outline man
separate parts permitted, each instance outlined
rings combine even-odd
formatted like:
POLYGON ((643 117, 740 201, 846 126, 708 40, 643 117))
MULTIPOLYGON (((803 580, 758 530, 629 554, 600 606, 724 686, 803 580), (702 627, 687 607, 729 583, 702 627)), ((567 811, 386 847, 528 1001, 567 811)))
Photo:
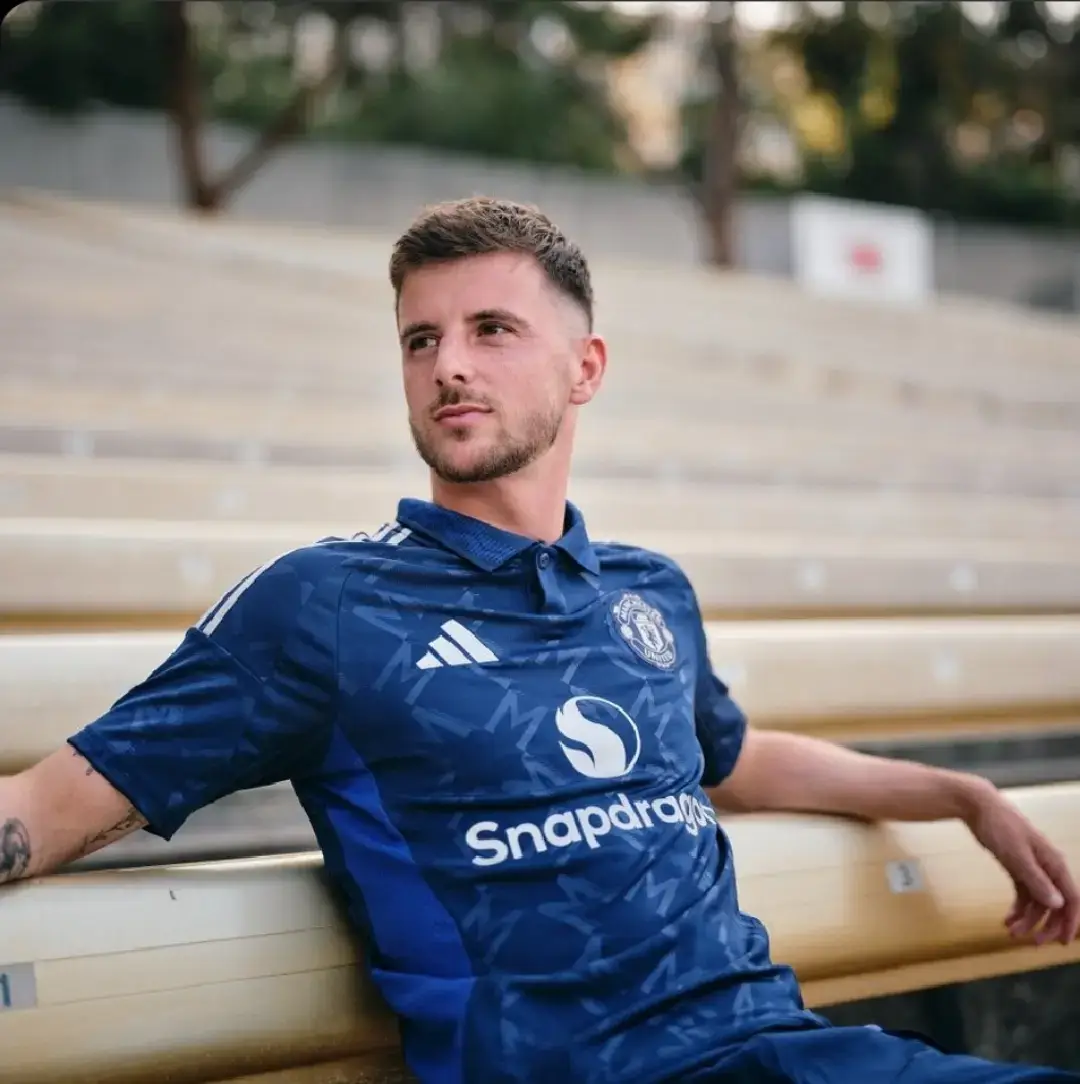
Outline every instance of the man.
POLYGON ((432 501, 402 500, 396 521, 372 535, 325 541, 269 561, 222 596, 155 672, 38 766, 0 785, 0 877, 41 874, 143 826, 168 839, 193 811, 233 791, 291 779, 367 949, 372 975, 400 1018, 407 1061, 424 1084, 791 1081, 1018 1082, 1076 1080, 1064 1074, 945 1055, 915 1039, 866 1028, 839 1028, 805 1009, 792 971, 771 961, 765 929, 739 910, 731 854, 709 803, 735 810, 820 810, 869 818, 962 819, 1011 874, 1018 892, 1007 922, 1014 936, 1069 941, 1077 934, 1079 895, 1060 855, 992 786, 969 775, 861 755, 824 742, 751 729, 710 668, 701 614, 687 577, 666 558, 628 546, 594 544, 566 494, 577 413, 600 389, 607 361, 604 341, 592 329, 592 287, 583 255, 538 210, 474 198, 430 209, 398 240, 391 261, 409 421, 417 449, 431 471, 432 501))

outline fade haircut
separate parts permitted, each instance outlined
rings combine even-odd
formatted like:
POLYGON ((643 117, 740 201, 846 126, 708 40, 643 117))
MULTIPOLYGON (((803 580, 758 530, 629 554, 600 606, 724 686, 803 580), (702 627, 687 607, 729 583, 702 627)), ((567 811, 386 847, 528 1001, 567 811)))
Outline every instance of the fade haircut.
POLYGON ((407 273, 428 265, 478 255, 503 252, 524 253, 535 258, 554 287, 577 304, 586 315, 590 332, 593 325, 593 291, 587 262, 579 247, 568 239, 550 219, 534 206, 486 197, 474 197, 429 206, 395 242, 390 262, 390 280, 398 299, 407 273))

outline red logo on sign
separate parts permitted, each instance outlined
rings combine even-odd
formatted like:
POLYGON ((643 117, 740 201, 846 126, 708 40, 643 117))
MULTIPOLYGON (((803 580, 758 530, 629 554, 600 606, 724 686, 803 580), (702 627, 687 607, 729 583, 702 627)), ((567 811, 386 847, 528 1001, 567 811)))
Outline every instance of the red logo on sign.
POLYGON ((883 260, 881 252, 877 245, 863 242, 853 244, 849 251, 849 260, 853 268, 860 273, 875 274, 881 271, 883 266, 883 260))

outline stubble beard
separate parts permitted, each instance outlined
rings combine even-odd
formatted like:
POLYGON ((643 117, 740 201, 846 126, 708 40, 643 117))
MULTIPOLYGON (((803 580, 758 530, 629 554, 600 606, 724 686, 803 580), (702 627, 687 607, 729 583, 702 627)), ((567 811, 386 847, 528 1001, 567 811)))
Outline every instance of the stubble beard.
MULTIPOLYGON (((557 438, 563 421, 563 411, 553 410, 545 414, 538 412, 529 418, 521 435, 516 438, 503 431, 495 445, 477 460, 461 465, 454 462, 450 456, 442 455, 434 435, 423 431, 410 418, 410 428, 414 445, 423 462, 443 481, 456 484, 472 484, 491 481, 514 474, 530 464, 550 449, 557 438)), ((458 434, 451 434, 450 440, 461 443, 470 439, 470 432, 464 429, 458 434)))

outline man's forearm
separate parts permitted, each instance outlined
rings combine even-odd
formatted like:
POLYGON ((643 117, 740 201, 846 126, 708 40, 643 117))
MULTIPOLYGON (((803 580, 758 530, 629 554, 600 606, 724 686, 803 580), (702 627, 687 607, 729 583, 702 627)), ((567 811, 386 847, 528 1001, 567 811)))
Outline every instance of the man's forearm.
POLYGON ((16 776, 0 778, 0 884, 50 873, 67 863, 98 850, 146 825, 146 819, 72 748, 64 747, 32 768, 16 776))
POLYGON ((988 781, 970 774, 856 752, 830 742, 786 732, 751 730, 733 775, 712 795, 719 806, 736 811, 781 810, 832 813, 872 820, 914 820, 969 819, 994 788, 988 781))

